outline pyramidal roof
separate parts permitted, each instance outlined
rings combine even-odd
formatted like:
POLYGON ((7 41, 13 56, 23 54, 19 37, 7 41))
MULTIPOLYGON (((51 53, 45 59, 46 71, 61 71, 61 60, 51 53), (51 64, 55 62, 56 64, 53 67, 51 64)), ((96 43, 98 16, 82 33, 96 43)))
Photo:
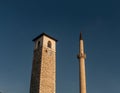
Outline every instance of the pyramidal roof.
POLYGON ((58 40, 50 36, 43 32, 43 33, 33 39, 32 41, 34 41, 43 36, 46 36, 56 41, 58 40))

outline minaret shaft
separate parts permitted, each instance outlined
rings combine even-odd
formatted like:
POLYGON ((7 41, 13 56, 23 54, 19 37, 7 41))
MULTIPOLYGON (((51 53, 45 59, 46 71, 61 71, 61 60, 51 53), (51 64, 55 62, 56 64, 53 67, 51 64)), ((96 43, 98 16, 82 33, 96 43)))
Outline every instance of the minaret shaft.
POLYGON ((80 51, 79 52, 83 54, 84 54, 84 45, 83 40, 80 40, 80 51))
POLYGON ((84 52, 84 43, 82 37, 81 36, 83 35, 80 35, 80 45, 78 59, 79 57, 79 67, 80 75, 79 73, 80 77, 80 93, 86 93, 86 79, 85 66, 85 60, 86 56, 84 52))
POLYGON ((86 81, 85 68, 85 62, 84 58, 80 58, 80 65, 79 63, 80 67, 80 93, 86 93, 86 81))

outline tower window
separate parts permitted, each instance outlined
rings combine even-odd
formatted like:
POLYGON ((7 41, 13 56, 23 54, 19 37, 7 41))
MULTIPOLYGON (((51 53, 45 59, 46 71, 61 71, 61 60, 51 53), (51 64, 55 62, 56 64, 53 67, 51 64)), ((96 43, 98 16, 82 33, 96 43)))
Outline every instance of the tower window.
POLYGON ((38 43, 38 49, 40 46, 40 40, 38 43))
POLYGON ((52 45, 50 41, 49 40, 47 45, 50 49, 52 45))

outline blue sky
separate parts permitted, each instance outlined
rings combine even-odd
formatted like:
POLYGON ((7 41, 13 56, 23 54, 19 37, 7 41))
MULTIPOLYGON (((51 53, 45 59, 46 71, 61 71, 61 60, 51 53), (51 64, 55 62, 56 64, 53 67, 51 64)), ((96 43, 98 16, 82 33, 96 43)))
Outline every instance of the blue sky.
POLYGON ((120 56, 119 58, 120 52, 120 8, 118 0, 102 0, 98 1, 94 0, 86 0, 82 1, 78 0, 46 0, 42 1, 38 0, 28 0, 30 1, 22 0, 5 0, 0 2, 0 90, 4 93, 29 93, 30 82, 31 70, 32 66, 33 48, 34 44, 32 41, 32 39, 43 32, 47 33, 57 39, 58 39, 57 46, 57 89, 57 93, 79 93, 79 71, 78 66, 79 68, 78 60, 76 57, 79 51, 79 33, 82 31, 85 44, 85 50, 87 55, 86 64, 87 86, 87 93, 120 93, 120 56))

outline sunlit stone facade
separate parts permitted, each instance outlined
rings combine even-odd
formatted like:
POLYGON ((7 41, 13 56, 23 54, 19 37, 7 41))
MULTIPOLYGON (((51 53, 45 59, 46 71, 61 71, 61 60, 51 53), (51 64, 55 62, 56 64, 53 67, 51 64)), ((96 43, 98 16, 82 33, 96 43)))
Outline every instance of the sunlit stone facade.
POLYGON ((57 40, 51 37, 44 33, 34 39, 33 40, 35 44, 34 47, 33 61, 32 68, 31 78, 30 89, 30 93, 56 93, 56 42, 57 40))

